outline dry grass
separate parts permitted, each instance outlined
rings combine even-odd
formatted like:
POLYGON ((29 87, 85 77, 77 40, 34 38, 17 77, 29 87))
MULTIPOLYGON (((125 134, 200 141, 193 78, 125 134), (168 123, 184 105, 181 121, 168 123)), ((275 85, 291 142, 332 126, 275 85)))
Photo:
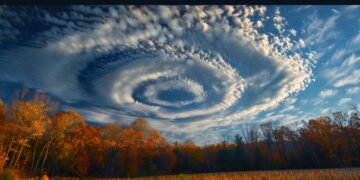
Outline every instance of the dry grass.
POLYGON ((223 179, 224 180, 229 180, 242 179, 246 180, 255 179, 274 179, 293 180, 313 179, 342 179, 346 180, 351 179, 360 179, 360 169, 330 169, 328 170, 296 170, 274 171, 260 171, 242 172, 220 173, 197 174, 193 174, 172 176, 165 176, 145 178, 140 178, 138 179, 150 180, 154 179, 159 180, 217 180, 223 179))
MULTIPOLYGON (((255 171, 239 172, 217 173, 191 174, 186 174, 163 176, 159 176, 139 178, 134 179, 141 180, 241 180, 264 179, 292 180, 325 179, 323 180, 332 179, 336 179, 347 180, 356 179, 360 180, 360 168, 350 168, 348 169, 332 169, 310 170, 290 170, 268 171, 255 171)), ((56 180, 74 180, 79 178, 50 178, 56 180)), ((113 178, 109 180, 123 180, 125 178, 113 178)), ((90 178, 81 178, 84 179, 92 179, 90 178)), ((104 179, 95 179, 98 180, 106 180, 104 179)))

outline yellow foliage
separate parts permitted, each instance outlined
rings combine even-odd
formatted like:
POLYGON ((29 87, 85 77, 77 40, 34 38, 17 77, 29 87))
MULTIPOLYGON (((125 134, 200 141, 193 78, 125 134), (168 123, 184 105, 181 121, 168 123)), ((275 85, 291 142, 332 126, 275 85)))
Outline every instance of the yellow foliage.
POLYGON ((5 151, 4 151, 3 147, 0 147, 0 171, 2 171, 4 166, 5 166, 6 162, 7 162, 8 158, 6 155, 5 151))

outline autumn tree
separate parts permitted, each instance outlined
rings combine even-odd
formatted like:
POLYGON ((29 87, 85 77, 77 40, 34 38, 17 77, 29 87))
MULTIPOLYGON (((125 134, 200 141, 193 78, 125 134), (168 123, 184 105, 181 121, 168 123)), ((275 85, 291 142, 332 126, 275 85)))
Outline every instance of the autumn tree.
MULTIPOLYGON (((172 146, 166 139, 144 119, 137 119, 127 126, 123 124, 110 124, 102 126, 87 125, 85 118, 73 111, 57 111, 41 94, 30 100, 14 100, 7 104, 0 100, 0 169, 7 168, 23 172, 29 176, 40 175, 46 173, 52 176, 111 177, 129 177, 159 175, 175 173, 187 173, 229 171, 271 169, 294 168, 354 167, 360 165, 360 124, 359 111, 355 108, 352 113, 344 112, 337 112, 329 116, 322 116, 304 122, 303 126, 295 131, 287 127, 268 123, 260 125, 252 124, 245 124, 241 127, 242 131, 231 139, 229 135, 226 141, 199 147, 190 138, 182 143, 175 142, 172 146)), ((18 96, 25 99, 28 92, 19 92, 18 96)))
POLYGON ((0 172, 2 171, 5 166, 6 162, 8 159, 7 155, 6 157, 6 152, 5 152, 3 147, 2 146, 1 144, 0 147, 0 172))
MULTIPOLYGON (((88 132, 84 132, 85 125, 83 117, 75 112, 71 111, 67 112, 59 112, 54 115, 50 117, 50 119, 47 130, 45 133, 46 136, 43 138, 44 144, 43 148, 41 151, 40 155, 42 158, 36 163, 38 168, 40 168, 40 172, 44 171, 45 165, 50 154, 50 159, 51 159, 49 164, 50 168, 58 169, 64 166, 72 167, 75 169, 73 164, 69 163, 69 161, 73 162, 75 152, 82 148, 84 143, 87 143, 87 141, 83 141, 86 137, 88 132), (54 162, 59 162, 59 161, 64 163, 60 164, 54 164, 54 162), (56 168, 53 166, 57 166, 56 168)), ((83 175, 85 170, 82 168, 80 174, 83 175)), ((73 168, 71 172, 74 172, 73 168)))
POLYGON ((188 139, 181 143, 176 143, 174 149, 177 159, 176 164, 176 168, 177 170, 181 170, 183 172, 199 172, 203 162, 203 159, 204 155, 200 147, 195 144, 192 140, 188 139))
POLYGON ((133 177, 139 175, 149 175, 154 174, 169 173, 172 169, 174 165, 175 159, 172 148, 159 133, 159 132, 152 128, 146 120, 142 119, 136 119, 129 127, 124 129, 120 128, 115 124, 108 126, 100 127, 102 137, 106 147, 106 156, 109 162, 107 162, 105 170, 107 176, 111 176, 111 174, 121 173, 117 176, 123 175, 133 177), (115 170, 118 166, 119 170, 115 170))

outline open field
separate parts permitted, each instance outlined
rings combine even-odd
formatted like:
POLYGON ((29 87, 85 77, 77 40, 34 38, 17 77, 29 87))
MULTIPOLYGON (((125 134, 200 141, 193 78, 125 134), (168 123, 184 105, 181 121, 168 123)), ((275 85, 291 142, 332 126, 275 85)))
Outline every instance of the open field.
MULTIPOLYGON (((256 171, 238 172, 216 173, 192 174, 185 174, 164 176, 160 176, 139 178, 134 179, 141 180, 232 180, 239 179, 243 180, 258 179, 280 179, 285 180, 324 179, 340 179, 345 180, 356 179, 360 179, 360 168, 350 168, 346 169, 331 169, 309 170, 285 170, 263 171, 256 171)), ((77 179, 79 178, 50 178, 56 180, 64 180, 77 179)), ((127 178, 113 178, 110 180, 116 180, 125 179, 127 178)), ((95 179, 98 180, 105 180, 103 179, 95 179)), ((83 178, 86 179, 92 179, 90 178, 83 178)))
POLYGON ((240 172, 216 173, 193 174, 172 176, 164 176, 144 178, 137 178, 140 180, 144 179, 145 180, 217 180, 222 179, 226 180, 239 179, 282 179, 286 180, 295 179, 345 179, 343 180, 352 179, 360 179, 360 169, 330 169, 326 170, 294 170, 272 171, 262 171, 240 172))
MULTIPOLYGON (((360 169, 331 169, 329 170, 295 170, 273 171, 261 171, 243 172, 239 172, 219 173, 203 174, 185 175, 183 179, 206 179, 210 180, 223 179, 284 179, 288 180, 293 179, 347 179, 360 179, 360 169)), ((171 176, 169 177, 162 177, 159 179, 181 179, 181 176, 171 176)))

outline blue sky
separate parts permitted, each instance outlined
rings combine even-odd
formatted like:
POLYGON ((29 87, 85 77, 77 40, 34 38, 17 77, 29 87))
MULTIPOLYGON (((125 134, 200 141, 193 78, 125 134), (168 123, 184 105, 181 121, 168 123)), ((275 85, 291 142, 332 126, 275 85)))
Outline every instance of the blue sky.
POLYGON ((279 125, 287 125, 294 128, 301 126, 301 121, 341 110, 349 110, 351 103, 359 106, 360 80, 360 6, 140 6, 74 6, 68 7, 0 6, 0 97, 7 101, 17 88, 29 88, 35 92, 44 92, 58 102, 63 110, 75 110, 84 116, 88 122, 99 124, 117 122, 121 124, 128 124, 137 117, 144 117, 165 136, 171 140, 182 140, 189 138, 200 144, 219 142, 225 137, 240 133, 249 126, 271 121, 279 125))

